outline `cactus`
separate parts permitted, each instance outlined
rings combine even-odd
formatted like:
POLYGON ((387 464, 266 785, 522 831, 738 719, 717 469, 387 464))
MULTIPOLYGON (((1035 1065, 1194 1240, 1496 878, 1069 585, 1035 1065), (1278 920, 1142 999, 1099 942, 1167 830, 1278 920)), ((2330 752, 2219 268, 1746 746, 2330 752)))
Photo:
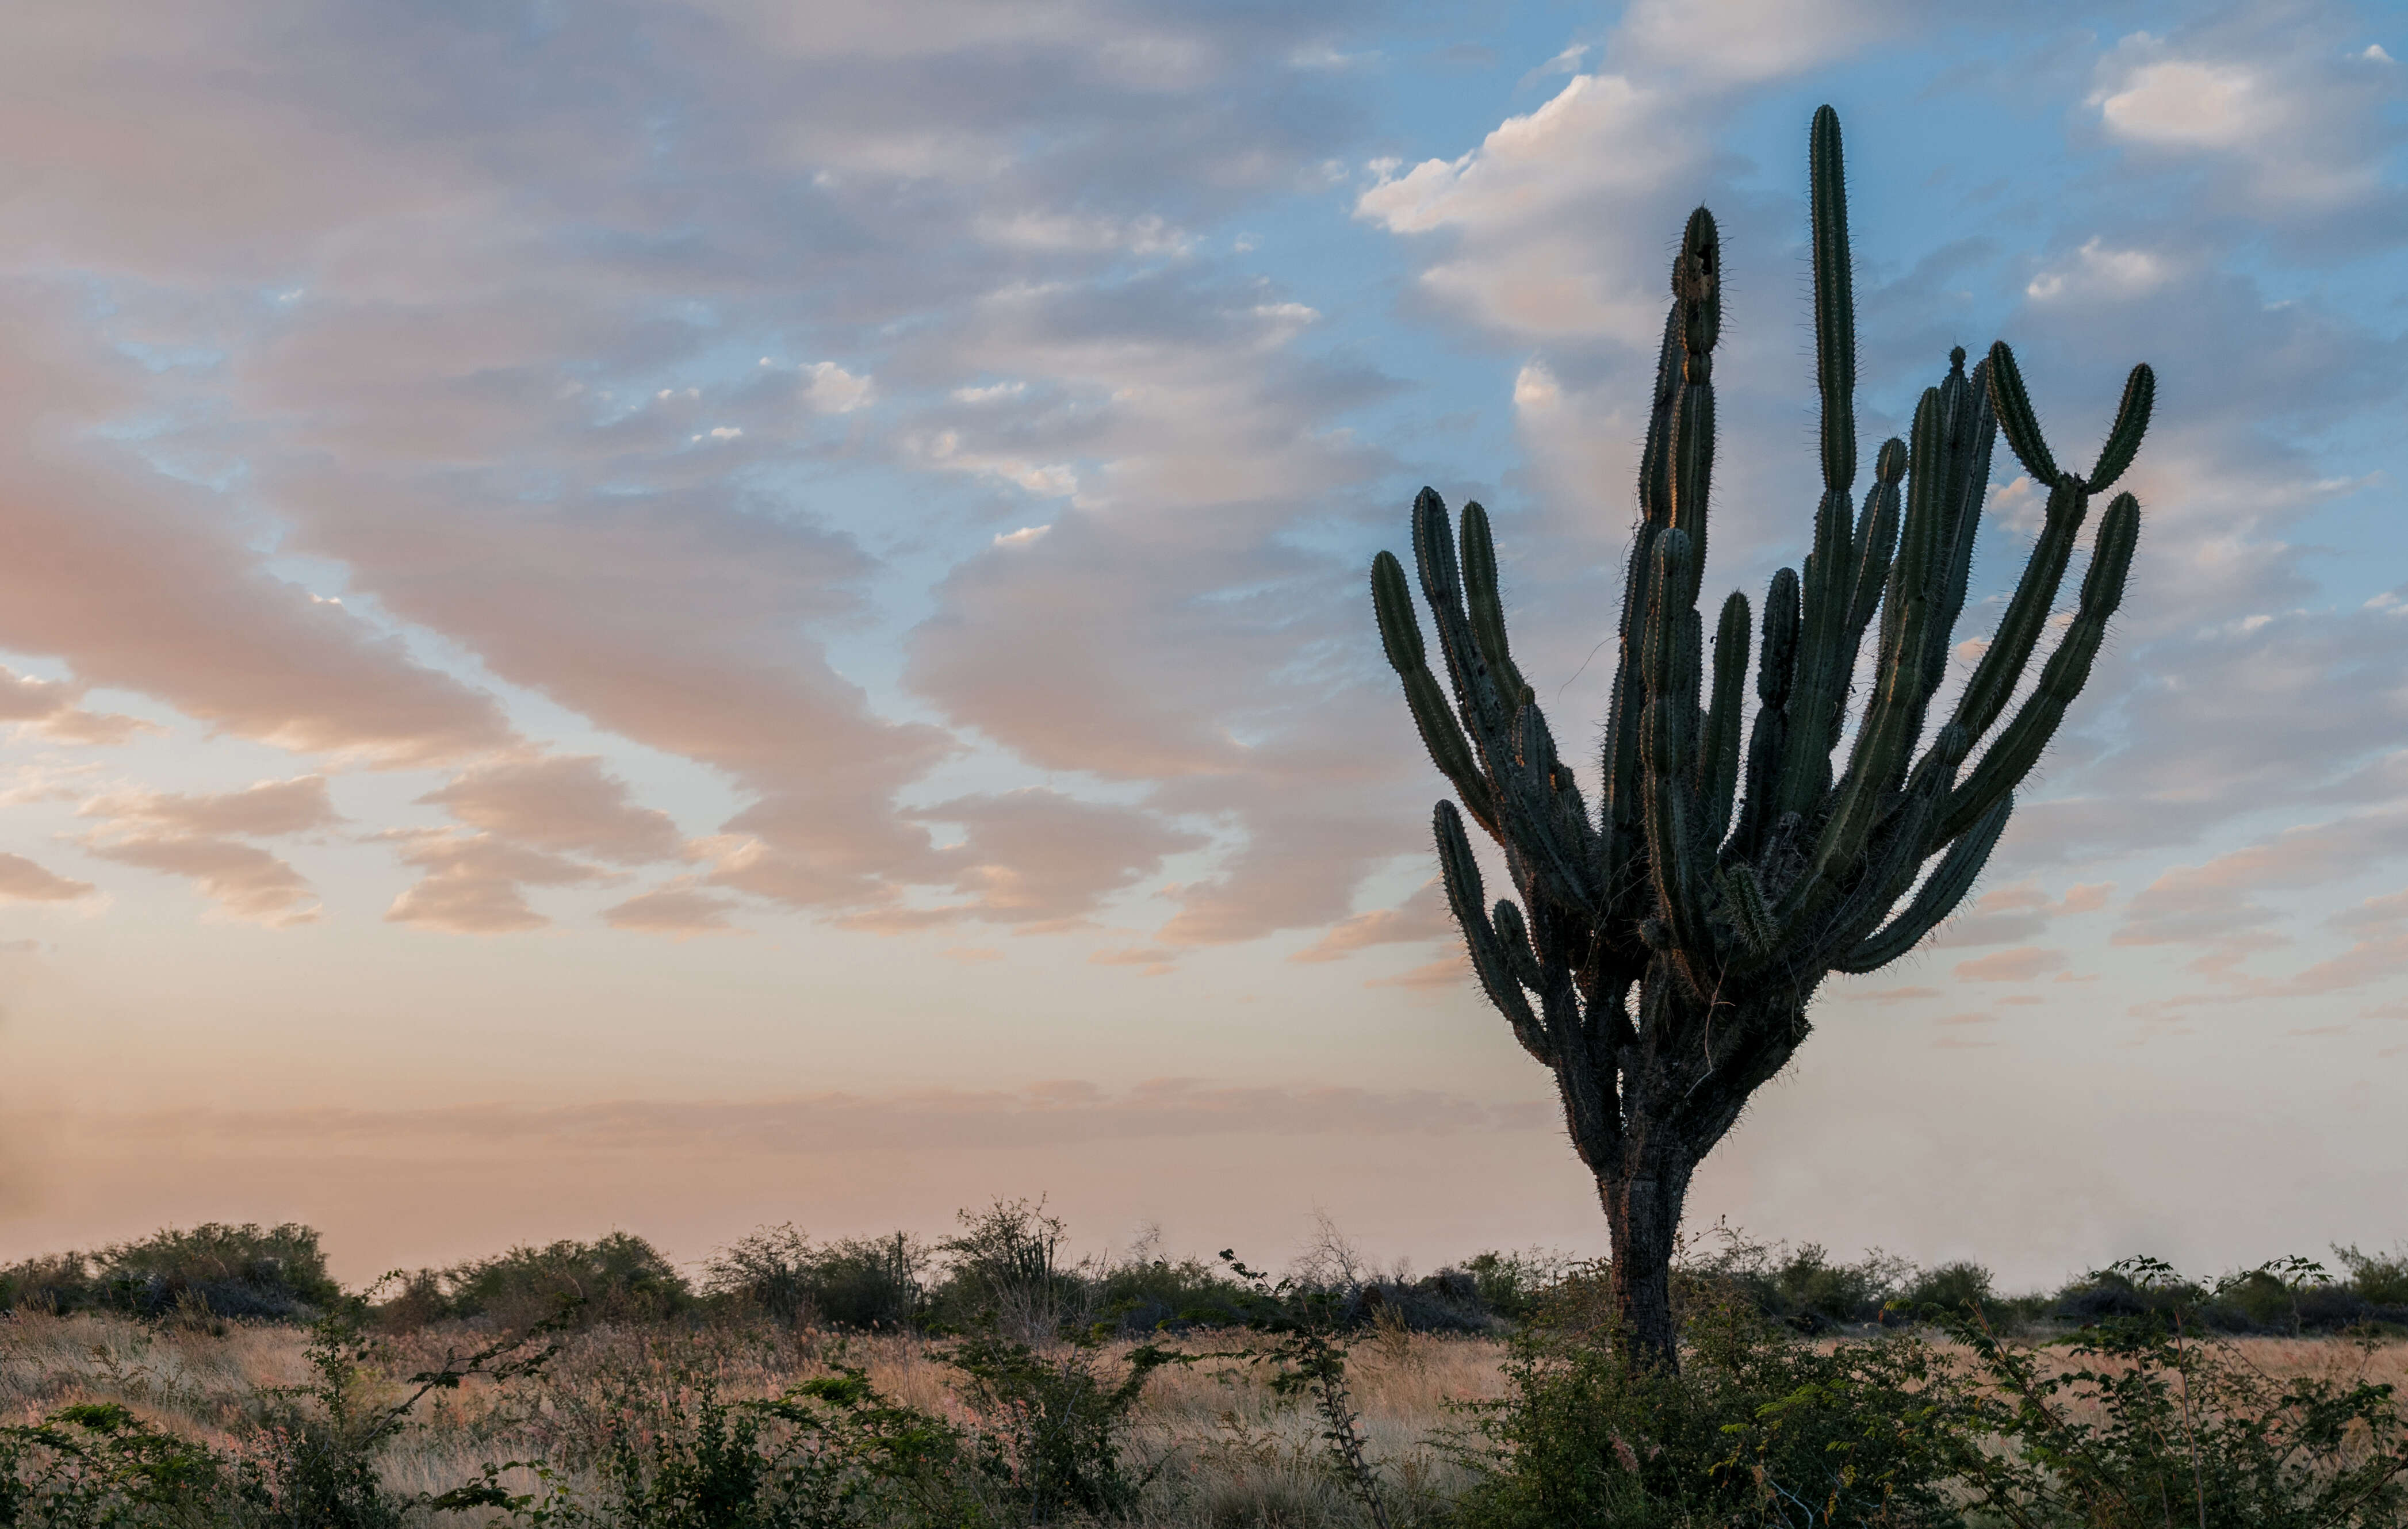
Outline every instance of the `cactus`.
POLYGON ((2136 365, 2094 472, 2082 476, 2057 465, 2004 342, 1969 371, 1961 347, 1915 408, 1908 439, 1884 442, 1856 501, 1854 322, 1839 119, 1826 106, 1812 122, 1810 169, 1822 488, 1804 568, 1773 576, 1757 625, 1737 592, 1721 607, 1708 669, 1698 605, 1712 489, 1720 250, 1713 216, 1698 208, 1681 237, 1638 485, 1642 515, 1628 559, 1598 805, 1592 813, 1510 650, 1488 517, 1472 502, 1452 530, 1444 504, 1426 488, 1412 507, 1412 552, 1453 704, 1433 674, 1401 564, 1382 551, 1370 572, 1379 635, 1431 758, 1460 797, 1433 815, 1444 887, 1481 986, 1526 1050, 1555 1071, 1573 1147, 1596 1178, 1612 1235, 1616 1310, 1631 1351, 1654 1364, 1677 1363, 1667 1290, 1673 1243, 1692 1171, 1806 1037, 1808 1002, 1828 972, 1868 972, 1905 954, 1956 908, 2001 835, 2026 777, 2084 683, 2123 592, 2141 517, 2128 492, 2107 506, 2072 622, 2032 685, 2023 685, 2090 505, 2128 467, 2149 422, 2154 374, 2136 365), (2043 527, 1998 627, 1944 718, 1936 716, 1999 433, 2047 497, 2043 527), (1518 900, 1487 904, 1465 817, 1497 841, 1518 900), (1853 678, 1870 633, 1872 676, 1845 737, 1853 678), (1759 634, 1753 724, 1742 730, 1752 629, 1759 634))

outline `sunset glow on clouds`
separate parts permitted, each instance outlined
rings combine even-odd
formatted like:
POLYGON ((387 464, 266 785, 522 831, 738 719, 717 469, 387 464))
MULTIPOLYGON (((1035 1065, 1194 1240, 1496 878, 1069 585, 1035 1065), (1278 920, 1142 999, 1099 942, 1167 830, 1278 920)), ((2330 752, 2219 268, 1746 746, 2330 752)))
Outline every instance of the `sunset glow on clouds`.
MULTIPOLYGON (((957 1204, 1045 1191, 1096 1240, 1158 1219, 1174 1245, 1283 1247, 1323 1207, 1378 1250, 1434 1260, 1493 1245, 1601 1246, 1604 1229, 1533 1069, 1464 976, 1426 842, 1438 785, 1375 647, 1362 573, 1424 481, 1495 513, 1518 649, 1568 743, 1598 717, 1670 241, 1700 199, 1722 220, 1728 266, 1712 589, 1749 588, 1803 554, 1811 508, 1802 165, 1807 114, 1828 99, 1848 126, 1866 445, 1896 431, 1952 346, 2013 340, 2062 453, 2083 456, 2136 359, 2157 369, 2157 424, 2130 479, 2149 517, 2117 632, 1970 908, 1901 967, 1832 985, 1800 1062, 1704 1168, 1692 1209, 1773 1235, 1985 1262, 2031 1281, 2128 1251, 2225 1263, 2401 1235, 2361 1218, 2408 1077, 2408 537, 2400 516, 2408 312, 2407 39, 2387 7, 2016 7, 1963 25, 1885 1, 1444 8, 727 0, 352 7, 185 0, 36 10, 1 23, 0 760, 0 1209, 10 1255, 207 1219, 315 1221, 348 1275, 625 1224, 690 1258, 767 1219, 835 1233, 942 1224, 957 1204)), ((2002 451, 1959 659, 1976 655, 2038 514, 2002 451)))

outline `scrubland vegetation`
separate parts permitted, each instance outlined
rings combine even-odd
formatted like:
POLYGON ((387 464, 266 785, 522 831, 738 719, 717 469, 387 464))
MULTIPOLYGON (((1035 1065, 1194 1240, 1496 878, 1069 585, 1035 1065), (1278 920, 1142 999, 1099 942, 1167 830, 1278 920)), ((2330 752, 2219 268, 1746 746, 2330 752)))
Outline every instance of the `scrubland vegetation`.
POLYGON ((1371 1267, 1328 1233, 1277 1280, 1235 1260, 1168 1259, 1154 1248, 1076 1260, 1043 1207, 1015 1202, 967 1216, 953 1237, 817 1240, 771 1227, 722 1250, 691 1279, 634 1235, 523 1249, 341 1292, 310 1229, 210 1226, 0 1269, 1 1524, 245 1526, 566 1525, 684 1529, 1126 1522, 1160 1526, 1957 1525, 2372 1525, 2408 1522, 2399 1383, 2407 1379, 2408 1257, 2339 1250, 2331 1269, 2292 1259, 2203 1283, 2139 1259, 2040 1295, 2001 1296, 1984 1269, 1758 1245, 1721 1229, 1688 1247, 1678 1283, 1685 1363, 1677 1374, 1624 1362, 1610 1340, 1610 1277, 1594 1263, 1491 1252, 1425 1277, 1371 1267))

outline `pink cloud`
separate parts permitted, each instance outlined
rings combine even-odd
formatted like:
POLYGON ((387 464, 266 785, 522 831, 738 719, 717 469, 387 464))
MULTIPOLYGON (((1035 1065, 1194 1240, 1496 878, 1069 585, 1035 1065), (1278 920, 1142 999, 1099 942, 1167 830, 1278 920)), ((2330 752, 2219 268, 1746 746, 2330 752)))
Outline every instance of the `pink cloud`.
POLYGON ((193 879, 202 893, 235 917, 278 928, 316 922, 320 915, 316 897, 307 879, 282 859, 260 848, 228 839, 187 835, 136 832, 84 840, 84 850, 98 858, 193 879))
POLYGON ((69 901, 90 895, 95 889, 90 884, 61 878, 25 858, 12 853, 0 852, 0 900, 46 902, 69 901))
POLYGON ((1998 951, 1988 955, 1958 963, 1953 972, 1961 981, 2028 981, 2067 966, 2068 959, 2061 950, 2035 946, 2024 946, 1998 951))

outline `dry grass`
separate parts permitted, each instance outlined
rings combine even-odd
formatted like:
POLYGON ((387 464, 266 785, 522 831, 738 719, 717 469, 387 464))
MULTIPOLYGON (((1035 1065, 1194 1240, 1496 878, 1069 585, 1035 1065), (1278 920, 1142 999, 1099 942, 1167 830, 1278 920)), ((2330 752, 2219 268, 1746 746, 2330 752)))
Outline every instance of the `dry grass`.
MULTIPOLYGON (((388 1486, 404 1493, 440 1492, 474 1478, 484 1462, 541 1457, 584 1479, 615 1422, 634 1408, 691 1406, 707 1387, 727 1400, 774 1395, 843 1363, 862 1366, 886 1395, 927 1411, 970 1422, 953 1370, 930 1356, 926 1341, 900 1336, 847 1336, 757 1322, 750 1325, 597 1329, 573 1336, 540 1374, 500 1385, 480 1379, 430 1398, 382 1465, 388 1486)), ((24 1422, 76 1401, 121 1401, 153 1422, 223 1448, 257 1410, 263 1390, 307 1381, 306 1333, 292 1327, 223 1323, 147 1325, 120 1318, 20 1313, 0 1322, 0 1422, 24 1422)), ((1327 1467, 1317 1419, 1270 1391, 1258 1371, 1223 1360, 1159 1371, 1146 1391, 1132 1444, 1140 1464, 1159 1468, 1139 1523, 1187 1529, 1354 1529, 1369 1521, 1327 1467)), ((1506 1347, 1495 1340, 1383 1331, 1356 1347, 1349 1368, 1372 1455, 1393 1485, 1426 1498, 1450 1499, 1466 1484, 1464 1469, 1439 1446, 1464 1420, 1458 1404, 1501 1394, 1506 1347)), ((2368 1349, 2342 1339, 2243 1338, 2229 1349, 2268 1376, 2388 1382, 2408 1394, 2408 1344, 2368 1349)), ((396 1375, 437 1366, 447 1350, 475 1348, 482 1336, 464 1328, 432 1328, 394 1339, 388 1370, 396 1375)), ((1223 1346, 1195 1338, 1191 1353, 1223 1346)))
MULTIPOLYGON (((730 1400, 774 1395, 844 1363, 867 1369, 874 1386, 895 1400, 962 1422, 972 1421, 951 1369, 930 1356, 925 1340, 899 1336, 848 1336, 760 1324, 681 1328, 599 1328, 572 1336, 538 1375, 499 1385, 479 1378, 422 1403, 415 1423, 382 1461, 385 1482, 399 1493, 441 1492, 475 1478, 483 1463, 539 1457, 584 1479, 618 1420, 635 1408, 690 1408, 707 1388, 730 1400)), ((147 1325, 120 1318, 19 1313, 0 1322, 0 1422, 26 1422, 73 1402, 121 1401, 153 1423, 223 1448, 257 1408, 263 1390, 308 1381, 307 1333, 291 1327, 230 1323, 147 1325)), ((1131 1445, 1139 1463, 1158 1471, 1139 1522, 1188 1525, 1351 1526, 1367 1521, 1326 1466, 1317 1419, 1270 1391, 1258 1370, 1226 1360, 1159 1370, 1144 1394, 1131 1445)), ((1432 1445, 1460 1420, 1454 1404, 1498 1394, 1503 1346, 1492 1340, 1387 1332, 1359 1347, 1350 1368, 1362 1428, 1387 1479, 1409 1492, 1451 1497, 1465 1474, 1432 1445)), ((476 1348, 483 1335, 461 1329, 432 1328, 393 1339, 387 1369, 396 1376, 438 1366, 447 1351, 476 1348)), ((1228 1346, 1197 1338, 1184 1346, 1196 1354, 1228 1346)))

